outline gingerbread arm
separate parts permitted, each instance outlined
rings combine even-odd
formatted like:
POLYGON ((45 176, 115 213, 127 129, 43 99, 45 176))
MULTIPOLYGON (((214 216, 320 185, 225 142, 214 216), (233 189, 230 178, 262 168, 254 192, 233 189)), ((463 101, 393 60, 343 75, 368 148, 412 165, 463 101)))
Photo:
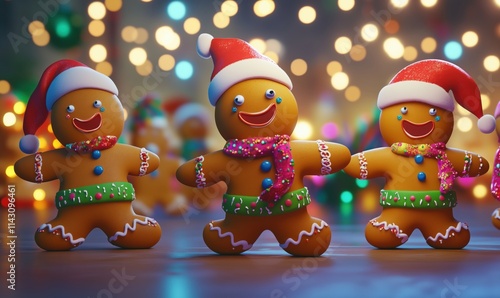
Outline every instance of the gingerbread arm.
POLYGON ((355 178, 362 179, 369 179, 377 177, 382 177, 387 175, 386 168, 390 166, 397 166, 390 164, 390 158, 393 154, 391 151, 391 149, 386 147, 387 148, 379 148, 361 152, 356 154, 352 155, 349 163, 344 169, 347 174, 355 178))
POLYGON ((321 139, 317 141, 294 141, 291 143, 292 153, 297 169, 301 168, 304 175, 325 175, 332 174, 341 170, 347 165, 350 159, 350 151, 346 146, 336 143, 322 141, 321 139))
POLYGON ((236 174, 232 169, 233 165, 241 172, 240 168, 237 164, 238 162, 234 160, 227 160, 222 151, 217 151, 196 158, 186 162, 177 169, 176 174, 177 179, 183 184, 193 187, 201 188, 209 186, 221 181, 228 183, 227 179, 231 179, 232 175, 236 174))
POLYGON ((487 160, 483 157, 478 154, 456 149, 450 149, 446 149, 447 156, 453 165, 454 169, 457 173, 459 177, 473 177, 482 175, 488 172, 489 168, 489 164, 487 160))
POLYGON ((144 148, 140 148, 133 146, 121 144, 116 145, 124 148, 120 152, 124 156, 120 156, 129 163, 128 170, 130 175, 138 176, 142 176, 151 173, 159 167, 160 158, 156 154, 144 148))
POLYGON ((32 182, 40 183, 57 179, 66 171, 72 171, 74 167, 73 162, 68 160, 66 157, 66 149, 56 149, 51 151, 36 153, 22 158, 17 161, 14 166, 14 169, 17 176, 24 180, 32 182))

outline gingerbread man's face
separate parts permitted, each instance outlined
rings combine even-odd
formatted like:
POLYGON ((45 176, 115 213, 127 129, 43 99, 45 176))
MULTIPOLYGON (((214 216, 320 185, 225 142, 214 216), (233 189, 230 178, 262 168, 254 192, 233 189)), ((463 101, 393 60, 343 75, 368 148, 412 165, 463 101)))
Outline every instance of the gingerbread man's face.
POLYGON ((196 117, 191 117, 184 122, 179 129, 179 135, 184 139, 199 139, 204 138, 206 137, 208 133, 206 124, 200 119, 196 117))
POLYGON ((440 142, 446 143, 451 136, 454 125, 453 113, 449 111, 423 103, 417 102, 405 102, 387 107, 382 110, 379 123, 382 136, 388 145, 398 142, 404 142, 412 144, 430 144, 440 142))
POLYGON ((276 135, 289 135, 294 131, 298 116, 298 108, 295 98, 290 90, 282 84, 266 79, 252 79, 240 82, 230 87, 219 99, 216 105, 215 114, 215 118, 218 129, 221 134, 226 140, 231 139, 239 139, 253 137, 270 137, 276 135))
POLYGON ((89 140, 98 136, 105 136, 109 135, 119 137, 124 127, 124 113, 123 108, 117 97, 110 92, 94 89, 81 89, 69 93, 60 98, 54 103, 51 113, 51 120, 54 133, 57 139, 63 144, 89 140))

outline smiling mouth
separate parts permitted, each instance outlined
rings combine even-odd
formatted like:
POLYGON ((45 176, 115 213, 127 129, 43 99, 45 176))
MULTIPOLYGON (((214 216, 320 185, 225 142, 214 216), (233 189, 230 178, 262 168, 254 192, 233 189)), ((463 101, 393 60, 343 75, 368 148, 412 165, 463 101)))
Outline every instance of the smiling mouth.
POLYGON ((244 112, 239 112, 238 115, 241 121, 250 126, 255 127, 263 127, 269 125, 274 119, 276 115, 276 110, 277 108, 275 102, 263 110, 259 112, 252 113, 244 112))
POLYGON ((102 123, 102 118, 100 113, 96 113, 91 117, 89 118, 84 120, 77 118, 73 118, 72 123, 73 121, 73 126, 79 130, 80 131, 85 133, 92 132, 97 130, 101 127, 102 123))
POLYGON ((410 121, 406 120, 403 120, 402 125, 403 130, 406 135, 411 138, 416 139, 425 137, 431 134, 434 128, 434 123, 433 121, 429 121, 424 123, 414 123, 410 121))

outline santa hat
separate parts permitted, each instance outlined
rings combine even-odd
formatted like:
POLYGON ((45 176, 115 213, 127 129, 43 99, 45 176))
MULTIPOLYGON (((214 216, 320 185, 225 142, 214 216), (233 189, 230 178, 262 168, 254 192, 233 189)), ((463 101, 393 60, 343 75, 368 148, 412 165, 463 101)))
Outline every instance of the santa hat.
POLYGON ((426 103, 449 111, 453 111, 455 106, 455 101, 478 118, 478 127, 482 132, 489 133, 495 129, 495 121, 493 115, 483 115, 483 112, 479 88, 473 79, 462 69, 454 64, 445 61, 433 59, 429 59, 416 62, 404 68, 396 74, 387 86, 383 87, 379 93, 377 103, 378 107, 382 109, 393 104, 414 101, 426 103))
POLYGON ((249 44, 242 40, 234 38, 216 38, 206 33, 202 33, 198 38, 197 47, 197 51, 200 56, 207 59, 213 57, 214 66, 208 91, 210 104, 215 105, 219 98, 228 88, 237 83, 248 79, 257 78, 269 79, 285 85, 292 90, 292 83, 288 75, 271 59, 261 54, 249 44))
POLYGON ((20 141, 20 149, 25 153, 29 154, 34 153, 38 150, 39 144, 38 138, 34 135, 38 129, 45 121, 51 108, 57 100, 68 93, 76 90, 88 88, 103 90, 118 95, 117 87, 109 77, 90 68, 84 64, 77 61, 65 59, 57 61, 50 65, 43 73, 37 86, 28 101, 25 113, 23 127, 25 135, 20 141))

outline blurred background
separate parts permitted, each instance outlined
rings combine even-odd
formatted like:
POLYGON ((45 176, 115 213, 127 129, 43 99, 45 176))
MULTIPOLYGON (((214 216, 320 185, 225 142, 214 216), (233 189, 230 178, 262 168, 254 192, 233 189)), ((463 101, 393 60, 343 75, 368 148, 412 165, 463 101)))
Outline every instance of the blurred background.
MULTIPOLYGON (((277 62, 291 77, 300 109, 299 122, 293 136, 297 139, 323 139, 346 144, 353 153, 384 145, 378 130, 377 93, 400 69, 415 61, 430 58, 444 59, 459 65, 473 77, 480 87, 485 113, 493 113, 500 97, 500 1, 430 0, 357 1, 353 0, 281 1, 264 0, 152 1, 128 0, 83 1, 65 0, 43 0, 27 2, 0 0, 0 97, 2 122, 0 126, 1 150, 1 196, 5 196, 8 184, 17 184, 18 207, 44 209, 50 206, 59 183, 34 184, 21 181, 15 175, 12 164, 22 156, 17 145, 22 133, 22 122, 25 105, 44 69, 57 59, 68 58, 78 60, 111 77, 117 86, 130 123, 136 103, 153 93, 162 100, 169 123, 169 138, 173 154, 179 154, 182 141, 177 123, 172 123, 180 103, 193 102, 203 106, 209 114, 205 138, 208 151, 221 149, 224 142, 214 126, 213 109, 207 100, 207 90, 213 63, 196 55, 196 42, 198 35, 205 32, 217 37, 236 37, 248 41, 257 49, 277 62)), ((372 213, 378 209, 378 193, 382 180, 360 181, 340 173, 326 177, 308 178, 307 184, 315 195, 317 203, 312 207, 332 206, 345 215, 342 220, 349 221, 353 212, 372 213)), ((455 132, 447 146, 477 152, 492 162, 498 144, 496 134, 482 135, 477 128, 475 116, 457 106, 455 132)), ((460 179, 457 184, 461 200, 474 205, 495 204, 489 190, 491 172, 477 179, 460 179)), ((51 127, 48 123, 38 131, 41 141, 41 151, 62 146, 51 134, 51 127)), ((130 133, 127 129, 122 137, 122 142, 128 142, 130 133)))

